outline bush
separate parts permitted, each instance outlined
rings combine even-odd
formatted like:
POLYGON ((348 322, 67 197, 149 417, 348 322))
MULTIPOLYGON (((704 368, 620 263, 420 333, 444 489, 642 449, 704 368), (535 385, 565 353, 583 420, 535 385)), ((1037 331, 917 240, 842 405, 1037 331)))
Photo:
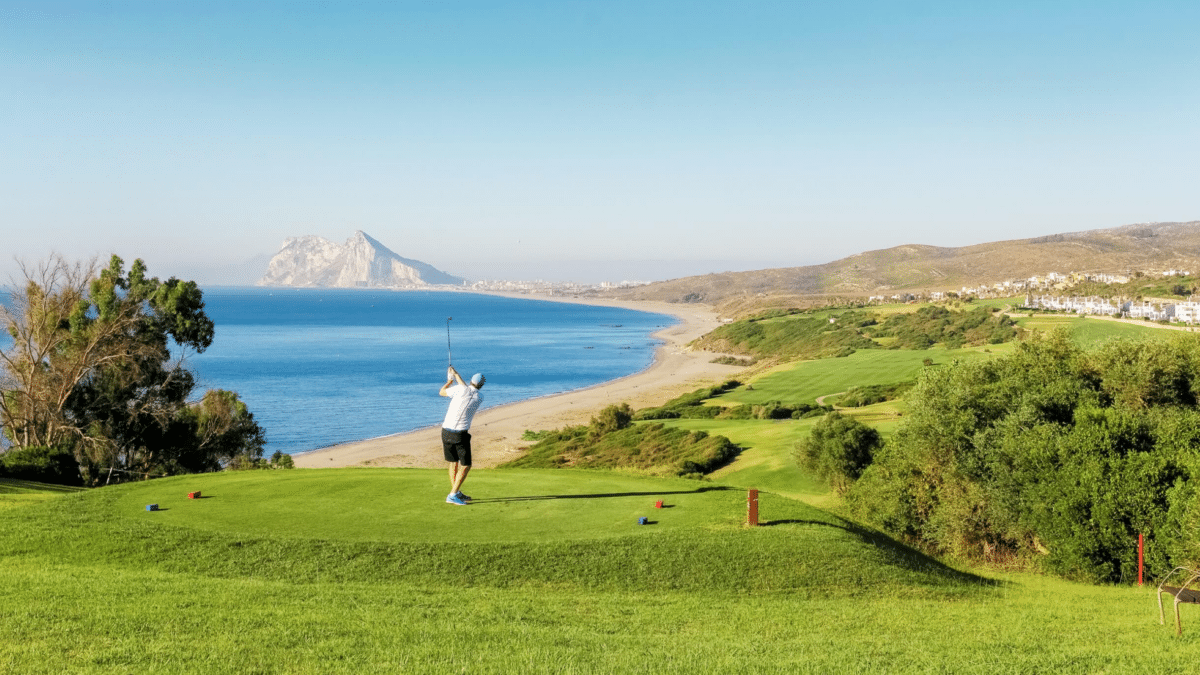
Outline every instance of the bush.
POLYGON ((838 405, 844 407, 861 407, 900 398, 914 385, 912 381, 885 385, 871 385, 860 387, 851 387, 838 401, 838 405))
POLYGON ((709 387, 701 388, 672 400, 660 407, 642 409, 633 414, 634 420, 681 419, 711 419, 720 416, 724 417, 724 409, 717 406, 708 406, 704 404, 704 400, 719 396, 741 385, 738 380, 728 380, 720 385, 709 387))
POLYGON ((257 470, 290 469, 296 468, 292 456, 277 450, 269 459, 247 455, 240 455, 228 465, 228 469, 237 471, 244 470, 257 470))
POLYGON ((1065 576, 1105 582, 1127 582, 1136 577, 1136 551, 1131 544, 1140 532, 1149 538, 1147 566, 1155 575, 1195 560, 1197 550, 1187 524, 1200 521, 1194 480, 1200 473, 1200 408, 1200 340, 1191 334, 1169 342, 1116 341, 1090 353, 1080 350, 1063 332, 1046 339, 1021 343, 1012 353, 996 359, 924 370, 909 397, 905 420, 847 493, 850 508, 887 530, 933 553, 977 560, 1004 558, 1033 564, 1065 576))
POLYGON ((802 465, 827 480, 837 492, 844 493, 851 483, 858 479, 866 467, 871 464, 874 454, 882 443, 878 431, 852 418, 834 412, 828 414, 814 426, 809 437, 797 445, 797 458, 802 465))
POLYGON ((0 476, 52 484, 78 486, 84 484, 79 470, 79 465, 71 451, 60 448, 50 448, 38 446, 14 448, 0 455, 0 476))
POLYGON ((690 432, 657 424, 630 425, 595 438, 592 426, 570 427, 556 431, 529 448, 527 454, 502 466, 520 468, 627 468, 643 470, 651 473, 673 475, 703 474, 718 469, 735 457, 741 450, 723 436, 711 436, 702 431, 690 432))
POLYGON ((270 467, 277 469, 291 469, 295 468, 294 460, 290 455, 277 451, 270 457, 270 467))
POLYGON ((895 337, 896 341, 890 345, 890 349, 906 349, 923 350, 942 342, 947 349, 955 349, 970 345, 996 344, 1014 339, 1021 334, 1021 330, 1010 317, 994 314, 994 310, 986 307, 979 307, 972 310, 951 310, 938 306, 925 306, 912 313, 892 315, 872 333, 877 337, 895 337))
POLYGON ((725 356, 721 356, 711 360, 710 363, 726 365, 746 367, 754 365, 757 361, 756 359, 744 357, 725 356))
POLYGON ((592 418, 590 422, 590 436, 598 438, 606 434, 626 428, 630 425, 633 417, 633 412, 627 402, 622 404, 606 406, 597 416, 592 418))
POLYGON ((806 315, 786 316, 764 315, 723 325, 696 341, 696 345, 706 350, 744 354, 759 359, 776 359, 821 358, 837 355, 848 355, 856 350, 877 348, 878 344, 863 334, 863 328, 870 327, 874 320, 873 315, 860 311, 848 311, 828 318, 806 315))

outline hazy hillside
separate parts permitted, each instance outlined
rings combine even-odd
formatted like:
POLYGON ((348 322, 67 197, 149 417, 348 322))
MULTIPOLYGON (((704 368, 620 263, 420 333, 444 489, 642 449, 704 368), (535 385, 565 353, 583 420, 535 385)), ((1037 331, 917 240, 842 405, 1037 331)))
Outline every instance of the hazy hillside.
POLYGON ((1176 268, 1194 269, 1200 265, 1200 220, 1183 223, 1153 223, 951 248, 922 245, 907 245, 862 253, 821 265, 686 277, 613 292, 614 297, 682 302, 702 302, 715 305, 762 304, 763 300, 820 296, 858 296, 906 290, 946 290, 1055 272, 1100 272, 1121 273, 1176 268))

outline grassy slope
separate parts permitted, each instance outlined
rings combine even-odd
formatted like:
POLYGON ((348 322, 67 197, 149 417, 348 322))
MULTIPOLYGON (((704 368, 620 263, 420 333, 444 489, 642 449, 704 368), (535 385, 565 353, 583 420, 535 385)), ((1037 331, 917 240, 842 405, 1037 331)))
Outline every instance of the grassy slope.
MULTIPOLYGON (((688 482, 615 475, 616 489, 650 493, 630 496, 645 503, 664 493, 679 506, 656 514, 661 525, 623 534, 625 512, 599 497, 581 499, 623 522, 563 541, 543 537, 530 522, 511 525, 486 505, 464 509, 421 499, 409 516, 437 521, 457 512, 478 520, 458 522, 480 540, 486 531, 521 530, 527 541, 414 546, 382 524, 371 541, 337 537, 325 518, 333 509, 353 510, 366 501, 340 483, 419 491, 443 478, 436 472, 361 469, 361 479, 348 472, 260 472, 233 483, 213 475, 99 490, 0 511, 0 556, 7 588, 0 598, 0 668, 6 672, 583 672, 693 673, 698 672, 1189 672, 1176 657, 1196 647, 1195 633, 1176 641, 1156 620, 1151 593, 1127 588, 1094 588, 1016 574, 996 585, 981 584, 811 507, 770 495, 763 498, 764 517, 776 525, 749 530, 728 525, 742 514, 742 493, 716 491, 670 496, 688 482), (217 506, 238 491, 265 495, 297 482, 326 493, 325 509, 287 522, 278 533, 258 532, 269 514, 248 513, 243 532, 216 531, 217 506), (212 499, 176 504, 180 489, 212 492, 212 499), (157 515, 136 508, 150 495, 169 506, 157 515), (500 572, 485 573, 479 559, 500 572)), ((480 472, 477 492, 528 486, 512 496, 526 496, 550 478, 535 472, 480 472)), ((599 477, 585 472, 560 472, 553 494, 574 494, 599 477)), ((384 522, 395 505, 378 501, 360 516, 384 522)), ((524 501, 537 509, 553 509, 565 498, 524 501)), ((1185 606, 1185 624, 1197 614, 1185 606)))
POLYGON ((1075 342, 1085 347, 1093 347, 1106 341, 1118 338, 1141 339, 1168 339, 1179 336, 1180 331, 1155 325, 1132 322, 1124 322, 1069 315, 1039 314, 1017 320, 1022 327, 1045 332, 1060 328, 1067 329, 1075 342))
POLYGON ((245 576, 282 581, 388 583, 398 579, 434 585, 512 587, 553 585, 631 590, 691 590, 835 592, 824 579, 860 579, 900 584, 899 592, 956 585, 961 576, 810 505, 781 498, 765 500, 761 518, 779 524, 772 535, 740 527, 745 515, 745 493, 702 482, 623 475, 610 472, 506 470, 482 471, 471 479, 478 503, 466 508, 445 504, 438 494, 445 476, 431 470, 356 470, 232 473, 175 478, 110 488, 12 511, 0 531, 6 535, 0 553, 84 565, 97 560, 120 566, 230 578, 245 576), (287 508, 258 508, 279 494, 286 494, 287 508), (213 497, 186 501, 185 491, 198 487, 213 497), (428 492, 436 497, 401 500, 390 495, 428 492), (151 500, 167 510, 147 513, 142 505, 151 500), (639 516, 651 518, 653 526, 637 526, 639 516), (870 571, 850 570, 865 561, 870 571), (668 508, 653 508, 660 498, 668 508))
POLYGON ((752 382, 753 391, 742 387, 730 392, 722 397, 722 402, 730 404, 757 404, 772 400, 781 400, 786 402, 811 403, 821 396, 843 392, 855 385, 887 384, 914 379, 922 368, 924 359, 931 359, 935 365, 949 363, 954 360, 988 358, 1011 349, 1011 344, 953 350, 937 348, 919 351, 907 350, 860 350, 846 357, 785 364, 772 369, 752 382))
POLYGON ((42 502, 63 495, 83 491, 83 488, 53 485, 4 478, 0 478, 0 509, 14 508, 23 505, 42 502))

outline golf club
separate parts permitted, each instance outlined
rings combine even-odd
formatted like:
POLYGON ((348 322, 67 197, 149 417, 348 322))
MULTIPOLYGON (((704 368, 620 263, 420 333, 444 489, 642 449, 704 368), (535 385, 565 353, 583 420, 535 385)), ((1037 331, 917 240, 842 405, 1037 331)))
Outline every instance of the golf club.
POLYGON ((452 365, 452 358, 450 338, 450 322, 453 318, 448 316, 446 321, 447 337, 448 361, 448 365, 452 365))

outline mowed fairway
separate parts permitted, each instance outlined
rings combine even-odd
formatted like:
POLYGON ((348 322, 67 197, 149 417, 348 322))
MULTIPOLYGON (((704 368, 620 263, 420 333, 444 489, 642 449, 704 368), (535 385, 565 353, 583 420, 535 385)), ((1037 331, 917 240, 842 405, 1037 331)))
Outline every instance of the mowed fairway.
MULTIPOLYGON (((795 453, 798 442, 807 437, 819 417, 797 420, 672 419, 655 422, 692 431, 704 431, 710 434, 725 436, 742 448, 741 453, 728 465, 712 473, 711 478, 715 481, 744 488, 763 489, 821 507, 832 501, 828 485, 805 472, 796 464, 795 453)), ((854 417, 875 428, 886 438, 899 424, 899 405, 894 401, 854 409, 842 409, 842 414, 854 417)))
POLYGON ((937 348, 922 351, 873 349, 859 350, 846 357, 797 362, 777 367, 754 380, 752 390, 741 387, 722 396, 721 401, 730 404, 759 404, 774 400, 796 403, 813 403, 818 397, 843 392, 852 386, 860 386, 895 383, 915 379, 928 358, 936 365, 948 364, 956 360, 963 361, 989 358, 1012 349, 1011 344, 949 350, 937 348))
POLYGON ((792 454, 797 442, 808 435, 819 417, 800 420, 745 420, 689 419, 664 420, 656 422, 690 431, 704 431, 710 434, 723 435, 735 442, 743 450, 733 462, 711 474, 713 480, 726 484, 769 491, 810 503, 820 504, 825 502, 829 492, 826 484, 801 470, 792 454))
POLYGON ((1073 341, 1086 349, 1090 349, 1114 339, 1124 338, 1138 340, 1152 339, 1165 340, 1179 337, 1184 332, 1178 328, 1145 322, 1118 321, 1085 316, 1036 314, 1032 316, 1016 319, 1017 323, 1024 328, 1040 332, 1048 332, 1059 329, 1067 330, 1073 341))

